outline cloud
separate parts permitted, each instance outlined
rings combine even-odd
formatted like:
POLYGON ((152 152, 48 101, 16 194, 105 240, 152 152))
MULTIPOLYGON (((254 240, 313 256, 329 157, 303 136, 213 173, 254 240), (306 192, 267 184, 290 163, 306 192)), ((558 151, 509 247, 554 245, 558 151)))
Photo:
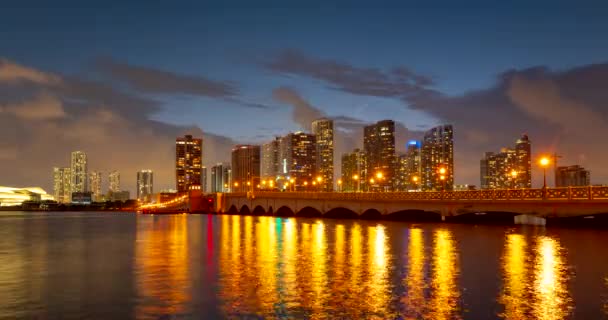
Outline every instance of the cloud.
POLYGON ((360 68, 346 63, 328 59, 321 59, 309 56, 299 50, 282 50, 268 59, 262 61, 260 65, 269 70, 283 74, 310 77, 327 83, 328 87, 334 89, 354 94, 383 97, 415 97, 421 95, 428 94, 429 90, 426 88, 433 84, 432 78, 418 74, 403 66, 396 67, 388 71, 375 68, 360 68))
POLYGON ((204 96, 216 98, 223 97, 231 97, 238 94, 237 88, 232 84, 208 79, 201 76, 195 76, 179 74, 168 71, 122 63, 109 58, 105 58, 98 61, 96 65, 98 71, 126 84, 137 90, 147 93, 158 94, 184 94, 204 96))
POLYGON ((89 170, 104 171, 104 190, 107 185, 107 173, 112 170, 120 170, 122 187, 134 193, 137 170, 153 169, 155 177, 155 191, 174 186, 175 138, 188 133, 204 137, 204 164, 210 164, 227 160, 230 154, 229 150, 235 143, 232 139, 210 133, 203 133, 200 128, 174 125, 152 120, 151 116, 161 109, 159 102, 133 92, 126 92, 108 83, 54 74, 49 74, 19 65, 18 69, 28 69, 35 73, 46 74, 59 82, 51 85, 46 82, 0 82, 0 137, 0 174, 2 184, 18 186, 33 185, 41 186, 48 192, 52 192, 52 166, 69 166, 70 151, 84 150, 89 158, 89 170))
POLYGON ((6 59, 0 58, 0 82, 16 82, 25 81, 37 83, 42 84, 56 84, 60 82, 59 78, 53 75, 14 63, 6 59))
POLYGON ((318 109, 311 105, 297 93, 294 89, 286 87, 280 87, 273 90, 272 96, 276 100, 283 103, 288 104, 293 106, 292 120, 306 130, 310 131, 312 121, 323 117, 323 113, 318 109))

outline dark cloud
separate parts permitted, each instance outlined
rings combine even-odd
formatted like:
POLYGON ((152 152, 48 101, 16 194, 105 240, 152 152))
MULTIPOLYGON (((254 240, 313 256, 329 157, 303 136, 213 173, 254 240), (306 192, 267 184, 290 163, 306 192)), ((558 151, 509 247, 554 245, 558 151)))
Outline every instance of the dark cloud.
POLYGON ((214 98, 231 97, 238 94, 237 88, 232 84, 208 79, 201 76, 195 76, 179 74, 168 71, 122 63, 109 58, 105 58, 99 60, 96 64, 97 70, 129 85, 133 88, 143 92, 155 94, 184 94, 205 96, 214 98))
POLYGON ((397 67, 388 71, 375 68, 361 68, 333 60, 315 58, 307 55, 297 50, 284 50, 261 62, 262 66, 272 71, 283 74, 309 77, 326 82, 330 88, 339 90, 354 94, 384 97, 415 97, 427 94, 429 86, 433 84, 432 78, 418 74, 405 67, 397 67))
POLYGON ((41 186, 52 193, 52 166, 69 166, 70 151, 83 150, 89 155, 89 170, 103 171, 106 182, 109 170, 120 170, 122 187, 134 193, 137 170, 152 169, 155 175, 156 189, 174 187, 174 138, 188 133, 203 137, 205 152, 204 163, 208 165, 227 160, 235 142, 229 138, 205 132, 197 127, 177 126, 149 119, 161 108, 158 102, 133 93, 128 93, 106 83, 46 73, 6 61, 0 65, 0 133, 0 176, 4 185, 24 186, 31 185, 41 186))
POLYGON ((310 131, 312 121, 323 117, 323 112, 310 104, 303 98, 294 89, 286 87, 281 87, 274 89, 272 94, 274 99, 280 102, 294 106, 293 107, 292 120, 299 125, 303 129, 310 131))

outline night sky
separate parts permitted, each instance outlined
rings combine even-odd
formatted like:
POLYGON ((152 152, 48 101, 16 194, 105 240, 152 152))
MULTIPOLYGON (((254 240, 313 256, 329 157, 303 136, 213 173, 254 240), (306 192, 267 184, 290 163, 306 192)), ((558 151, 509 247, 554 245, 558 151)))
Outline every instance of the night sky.
MULTIPOLYGON (((608 37, 608 1, 561 4, 557 2, 431 1, 407 6, 406 1, 358 3, 347 1, 332 4, 307 2, 297 5, 287 2, 225 1, 221 7, 203 2, 149 1, 107 1, 94 3, 58 1, 51 2, 13 1, 0 7, 0 186, 41 186, 52 193, 52 166, 69 166, 69 151, 82 150, 89 154, 89 170, 104 171, 104 190, 109 170, 121 171, 123 188, 134 192, 136 170, 149 168, 155 171, 155 190, 174 187, 174 137, 188 133, 204 136, 204 163, 208 166, 229 159, 231 146, 238 143, 263 143, 291 131, 309 130, 311 120, 324 115, 336 119, 336 169, 341 154, 362 145, 362 126, 385 118, 397 121, 397 150, 404 150, 406 140, 420 138, 424 131, 437 124, 453 123, 455 132, 455 182, 479 185, 479 161, 485 152, 512 145, 523 132, 530 136, 534 155, 558 152, 561 165, 581 164, 591 170, 592 183, 608 183, 608 37)), ((534 164, 534 186, 542 184, 542 171, 534 164)))

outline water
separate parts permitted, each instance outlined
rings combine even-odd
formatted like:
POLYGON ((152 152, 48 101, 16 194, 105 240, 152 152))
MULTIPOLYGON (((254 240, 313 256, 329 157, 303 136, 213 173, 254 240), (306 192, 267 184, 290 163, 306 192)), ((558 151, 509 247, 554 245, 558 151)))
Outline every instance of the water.
POLYGON ((280 318, 349 319, 497 319, 597 319, 606 318, 608 310, 608 257, 605 249, 608 239, 608 231, 594 230, 442 224, 418 224, 345 220, 240 216, 175 215, 149 216, 120 213, 34 213, 0 212, 0 318, 176 319, 221 318, 250 319, 280 318))

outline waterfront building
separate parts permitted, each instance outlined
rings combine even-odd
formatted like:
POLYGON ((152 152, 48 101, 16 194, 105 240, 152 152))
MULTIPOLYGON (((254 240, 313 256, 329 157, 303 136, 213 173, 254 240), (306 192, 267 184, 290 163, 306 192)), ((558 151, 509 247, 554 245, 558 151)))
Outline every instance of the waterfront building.
POLYGON ((71 176, 71 192, 84 192, 88 191, 87 157, 85 152, 79 151, 75 151, 71 153, 71 162, 70 166, 71 170, 70 172, 71 176))
POLYGON ((420 152, 421 156, 421 181, 420 188, 423 190, 453 190, 454 182, 454 156, 453 127, 450 125, 441 125, 428 130, 424 135, 420 152))
POLYGON ((301 190, 308 189, 312 190, 314 184, 315 186, 318 182, 316 174, 316 140, 315 135, 301 132, 290 133, 281 139, 279 151, 280 166, 279 170, 280 180, 277 186, 283 188, 287 182, 293 180, 289 189, 294 190, 301 190))
POLYGON ((147 203, 151 201, 153 193, 153 174, 152 170, 142 170, 137 173, 137 199, 142 203, 147 203))
POLYGON ((121 191, 120 186, 120 174, 118 171, 114 170, 108 174, 108 188, 109 192, 119 192, 121 191))
POLYGON ((59 203, 71 203, 71 168, 64 168, 54 167, 53 170, 53 193, 55 201, 59 203))
POLYGON ((561 166, 556 168, 556 178, 555 182, 557 187, 566 187, 583 186, 587 186, 591 185, 590 180, 590 171, 578 165, 573 165, 571 166, 561 166))
POLYGON ((124 202, 130 199, 130 192, 128 191, 118 191, 116 192, 110 192, 108 197, 110 201, 119 201, 124 202))
POLYGON ((279 158, 281 138, 277 136, 275 139, 267 143, 262 145, 261 153, 261 176, 262 180, 275 180, 279 174, 280 163, 279 158))
POLYGON ((367 183, 366 158, 365 153, 359 149, 355 149, 350 153, 343 154, 341 160, 341 169, 342 191, 349 192, 363 191, 367 189, 368 184, 367 183))
POLYGON ((93 193, 89 191, 85 192, 73 192, 71 198, 72 196, 72 200, 71 202, 72 204, 83 205, 90 205, 93 201, 93 193))
POLYGON ((499 153, 490 152, 486 152, 483 159, 480 162, 480 180, 482 189, 496 189, 519 188, 531 188, 531 144, 527 135, 523 135, 520 139, 517 140, 515 148, 503 148, 499 153))
POLYGON ((333 120, 322 118, 324 119, 318 119, 312 122, 312 134, 315 135, 316 155, 316 174, 322 178, 321 187, 319 190, 324 191, 333 191, 334 189, 333 181, 334 173, 334 141, 333 120))
POLYGON ((254 190, 260 182, 260 146, 254 145, 237 145, 232 151, 232 168, 231 172, 233 184, 232 189, 233 192, 245 192, 254 190))
POLYGON ((210 176, 211 184, 211 193, 226 192, 230 192, 231 188, 231 173, 232 171, 230 165, 222 163, 217 163, 216 165, 211 167, 211 178, 210 176))
POLYGON ((368 173, 371 190, 376 189, 380 191, 390 191, 394 189, 396 177, 395 172, 396 163, 395 144, 395 125, 393 120, 383 120, 371 125, 364 127, 364 151, 366 156, 367 172, 368 173), (371 184, 372 178, 374 182, 371 184))
POLYGON ((406 146, 406 152, 397 156, 397 177, 396 190, 403 191, 418 190, 420 186, 421 172, 421 142, 416 140, 410 140, 406 146))
POLYGON ((101 201, 103 197, 102 192, 102 172, 96 171, 92 171, 89 175, 89 187, 92 194, 92 200, 95 201, 101 201))
POLYGON ((24 201, 33 201, 37 202, 46 201, 51 201, 55 198, 51 195, 46 193, 46 191, 39 187, 19 188, 0 186, 0 207, 9 207, 18 206, 22 205, 24 201))
POLYGON ((202 167, 203 143, 202 139, 193 137, 192 135, 186 135, 186 136, 176 138, 176 187, 179 192, 186 192, 191 185, 201 185, 201 171, 202 167))

